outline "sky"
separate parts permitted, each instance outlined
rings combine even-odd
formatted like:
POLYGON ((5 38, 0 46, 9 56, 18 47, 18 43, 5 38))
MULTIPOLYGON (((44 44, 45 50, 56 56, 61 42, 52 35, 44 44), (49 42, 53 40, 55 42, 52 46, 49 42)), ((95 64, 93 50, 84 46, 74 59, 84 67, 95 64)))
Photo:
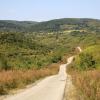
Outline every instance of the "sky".
POLYGON ((53 19, 66 18, 89 18, 100 19, 100 0, 0 0, 0 20, 13 20, 26 21, 24 20, 29 21, 45 21, 53 19))

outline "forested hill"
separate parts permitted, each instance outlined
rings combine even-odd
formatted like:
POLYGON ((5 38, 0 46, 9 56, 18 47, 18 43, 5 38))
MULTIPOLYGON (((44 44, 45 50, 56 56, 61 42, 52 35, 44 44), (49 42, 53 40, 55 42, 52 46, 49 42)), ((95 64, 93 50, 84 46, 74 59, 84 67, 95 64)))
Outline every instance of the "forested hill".
POLYGON ((41 32, 46 31, 56 31, 71 30, 80 30, 84 29, 88 30, 86 29, 93 30, 100 30, 100 20, 94 19, 88 19, 82 18, 84 19, 74 18, 65 18, 63 19, 57 19, 49 21, 38 23, 38 24, 31 27, 31 30, 34 31, 43 31, 41 32))
POLYGON ((21 21, 7 20, 0 20, 0 31, 7 32, 7 31, 14 32, 24 32, 29 31, 29 27, 30 27, 38 23, 39 22, 31 21, 21 21))
POLYGON ((87 30, 93 30, 100 31, 100 20, 95 19, 91 19, 81 18, 82 19, 78 18, 64 18, 62 19, 57 19, 49 21, 42 22, 26 21, 14 21, 4 20, 0 20, 0 31, 9 31, 14 32, 12 31, 17 32, 42 32, 47 31, 45 32, 52 31, 57 31, 61 30, 59 31, 66 30, 83 30, 81 29, 85 30, 89 29, 87 30))
POLYGON ((70 52, 73 52, 74 50, 78 45, 84 48, 94 45, 99 45, 100 43, 100 20, 92 19, 77 19, 67 18, 65 19, 59 19, 43 22, 32 22, 22 21, 24 22, 16 21, 0 21, 0 69, 21 69, 29 69, 34 67, 36 68, 40 68, 48 65, 52 63, 55 63, 62 59, 62 57, 66 54, 70 52))

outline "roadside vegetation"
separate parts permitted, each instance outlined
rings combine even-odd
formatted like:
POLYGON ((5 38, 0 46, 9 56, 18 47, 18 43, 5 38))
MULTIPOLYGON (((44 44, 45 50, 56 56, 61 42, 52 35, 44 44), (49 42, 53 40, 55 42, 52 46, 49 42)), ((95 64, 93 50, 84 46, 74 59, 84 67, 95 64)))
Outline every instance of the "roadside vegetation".
POLYGON ((69 74, 71 74, 73 82, 73 83, 76 87, 77 93, 78 91, 78 96, 79 100, 81 100, 82 97, 83 99, 84 100, 99 100, 100 98, 100 55, 99 57, 100 49, 100 45, 93 45, 95 46, 91 46, 87 48, 84 50, 83 51, 83 52, 76 56, 74 61, 70 66, 68 70, 69 74))
POLYGON ((60 64, 58 63, 59 64, 55 63, 57 64, 52 64, 44 68, 40 69, 36 69, 22 70, 10 70, 6 71, 4 70, 0 71, 0 95, 10 94, 9 93, 13 91, 10 91, 14 89, 25 88, 26 85, 33 83, 38 80, 43 78, 47 76, 57 74, 59 69, 60 64))

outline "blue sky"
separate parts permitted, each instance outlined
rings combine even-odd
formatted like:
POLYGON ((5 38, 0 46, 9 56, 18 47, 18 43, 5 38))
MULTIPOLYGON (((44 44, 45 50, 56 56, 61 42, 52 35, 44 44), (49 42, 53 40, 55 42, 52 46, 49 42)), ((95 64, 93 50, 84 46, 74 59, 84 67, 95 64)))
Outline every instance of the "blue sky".
POLYGON ((91 18, 100 19, 100 0, 0 0, 0 20, 28 20, 32 21, 30 20, 37 21, 44 21, 53 19, 64 18, 91 18))

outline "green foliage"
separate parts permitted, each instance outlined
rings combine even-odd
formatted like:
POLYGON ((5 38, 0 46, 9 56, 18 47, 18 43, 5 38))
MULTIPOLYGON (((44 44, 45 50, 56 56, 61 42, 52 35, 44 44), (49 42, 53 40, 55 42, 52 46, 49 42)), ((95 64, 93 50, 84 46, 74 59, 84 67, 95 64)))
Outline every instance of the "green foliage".
MULTIPOLYGON (((51 47, 51 42, 55 43, 53 42, 55 41, 51 41, 51 37, 49 38, 49 35, 46 35, 45 38, 41 35, 36 35, 34 38, 34 35, 30 36, 32 35, 27 35, 27 37, 22 33, 8 33, 10 32, 6 33, 0 34, 0 51, 1 55, 3 55, 0 60, 1 64, 0 67, 4 69, 6 69, 7 66, 7 69, 17 69, 15 68, 20 69, 24 68, 29 69, 34 67, 41 68, 43 66, 45 66, 53 62, 52 59, 54 59, 54 55, 56 59, 57 58, 56 62, 57 61, 61 59, 58 59, 59 54, 58 56, 57 53, 55 56, 56 49, 59 47, 57 46, 59 45, 55 46, 57 45, 53 43, 51 47), (46 40, 46 42, 44 41, 46 38, 50 39, 50 40, 46 40), (53 46, 58 47, 57 48, 52 48, 55 47, 53 46), (51 53, 52 51, 52 55, 51 53)), ((56 37, 52 37, 53 39, 56 37)), ((60 50, 59 48, 58 52, 60 50)))
POLYGON ((80 68, 84 70, 90 68, 95 68, 95 61, 91 55, 87 54, 80 54, 79 57, 80 57, 80 61, 79 66, 82 67, 80 68))
POLYGON ((12 68, 8 65, 7 60, 5 56, 5 55, 0 54, 0 69, 10 70, 8 69, 12 68))
POLYGON ((0 31, 3 32, 25 32, 30 31, 29 28, 30 27, 38 23, 39 22, 29 21, 20 21, 6 20, 0 20, 0 31))
POLYGON ((94 45, 96 46, 92 46, 86 49, 81 53, 77 56, 74 63, 76 67, 77 68, 81 70, 84 70, 96 68, 100 68, 100 59, 99 55, 100 47, 99 45, 94 45))
POLYGON ((54 56, 52 59, 52 63, 56 63, 61 60, 61 56, 56 56, 58 57, 54 56))
POLYGON ((81 29, 88 30, 86 29, 93 31, 94 29, 97 33, 97 31, 100 32, 99 25, 100 27, 100 20, 94 19, 88 19, 80 18, 82 19, 78 18, 64 18, 62 19, 57 19, 49 21, 44 22, 40 22, 26 21, 16 21, 4 20, 0 20, 0 31, 5 32, 26 32, 24 33, 29 32, 48 32, 66 30, 83 30, 81 29))
MULTIPOLYGON (((95 45, 99 45, 100 43, 100 36, 98 26, 99 28, 100 24, 99 20, 85 19, 57 19, 59 20, 55 20, 44 22, 38 23, 34 23, 34 25, 33 26, 33 22, 22 22, 6 21, 2 21, 1 20, 2 24, 0 27, 0 56, 0 69, 6 69, 4 70, 13 69, 30 69, 34 67, 37 68, 41 68, 50 64, 51 63, 55 63, 62 59, 62 55, 63 56, 71 52, 71 53, 75 51, 75 49, 77 46, 81 46, 83 48, 90 47, 88 46, 95 45), (23 33, 21 29, 17 31, 17 26, 21 26, 21 28, 24 27, 24 31, 23 33), (2 27, 3 28, 5 27, 4 31, 2 31, 2 27), (10 24, 14 24, 15 25, 14 27, 10 24), (92 29, 90 28, 91 26, 92 28, 92 29), (95 28, 96 26, 97 28, 97 29, 95 28), (15 28, 16 25, 16 30, 15 28)), ((90 61, 85 64, 88 64, 84 67, 86 67, 95 61, 95 66, 99 66, 98 62, 97 64, 98 59, 94 60, 96 59, 94 57, 94 55, 87 57, 88 53, 85 54, 87 55, 82 55, 81 58, 85 61, 81 62, 84 66, 84 63, 83 62, 88 60, 90 61)))

